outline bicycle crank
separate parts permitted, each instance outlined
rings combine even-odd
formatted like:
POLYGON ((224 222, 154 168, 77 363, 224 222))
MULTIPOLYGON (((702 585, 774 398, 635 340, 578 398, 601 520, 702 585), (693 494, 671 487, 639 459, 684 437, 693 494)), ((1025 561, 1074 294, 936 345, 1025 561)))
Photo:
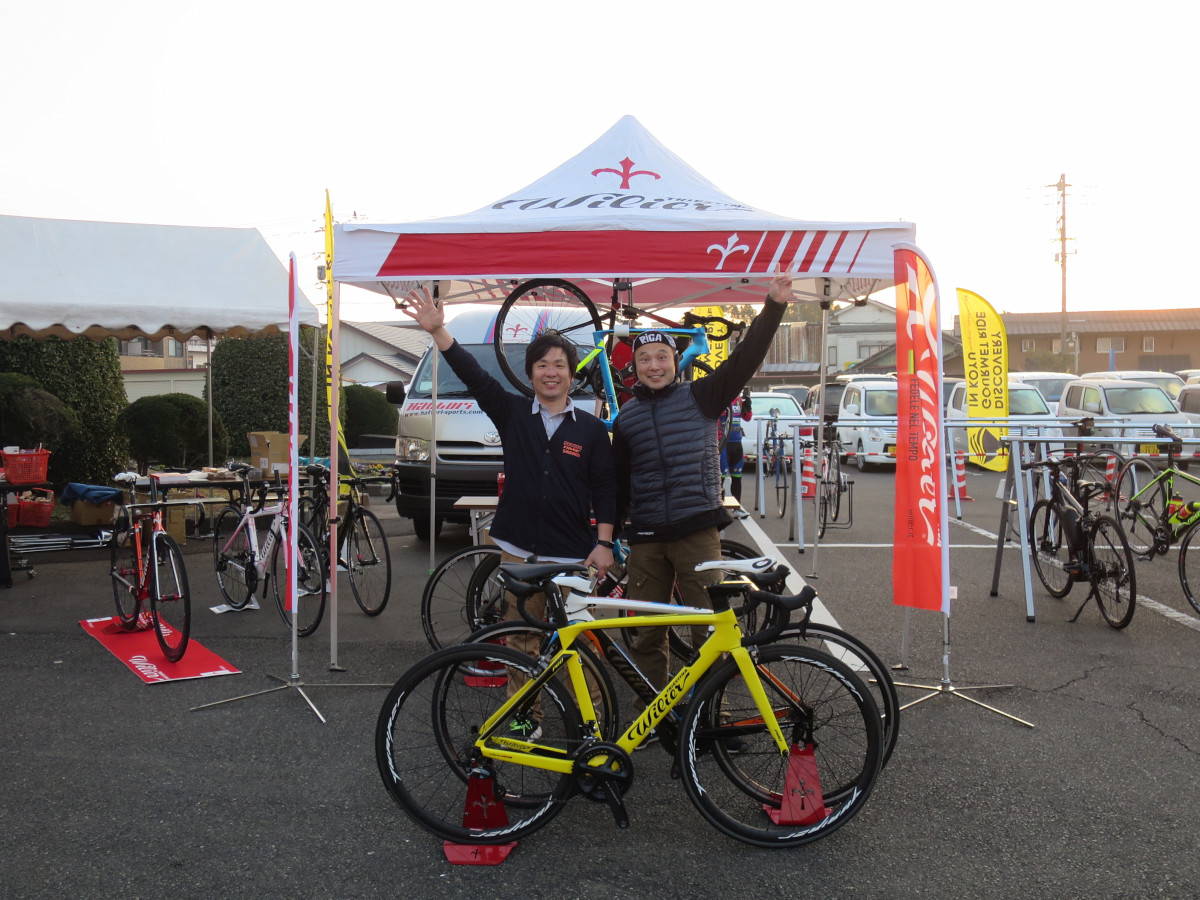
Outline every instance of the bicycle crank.
POLYGON ((599 742, 582 748, 577 755, 574 764, 574 772, 579 789, 587 798, 596 802, 607 802, 612 810, 618 828, 629 828, 629 819, 622 798, 632 784, 634 772, 631 757, 617 745, 604 742, 599 742))

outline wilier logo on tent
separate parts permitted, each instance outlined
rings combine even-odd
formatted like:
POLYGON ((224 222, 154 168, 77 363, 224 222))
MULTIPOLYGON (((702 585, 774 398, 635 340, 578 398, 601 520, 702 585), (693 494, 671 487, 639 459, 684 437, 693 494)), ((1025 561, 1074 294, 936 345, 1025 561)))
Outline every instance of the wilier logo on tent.
POLYGON ((610 173, 621 176, 622 180, 619 189, 626 190, 631 189, 630 178, 640 175, 650 175, 657 181, 661 178, 660 174, 647 170, 633 170, 634 162, 627 157, 620 162, 622 169, 606 168, 599 168, 592 171, 592 176, 597 176, 602 173, 610 173))

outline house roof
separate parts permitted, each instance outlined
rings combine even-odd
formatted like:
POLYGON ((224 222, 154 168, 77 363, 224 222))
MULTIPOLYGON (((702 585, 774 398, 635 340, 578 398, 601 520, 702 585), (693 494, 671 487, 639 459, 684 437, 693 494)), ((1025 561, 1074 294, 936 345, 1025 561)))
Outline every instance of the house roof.
MULTIPOLYGON (((1091 333, 1104 332, 1163 332, 1200 330, 1200 309, 1167 309, 1161 310, 1082 311, 1067 310, 1067 331, 1091 333)), ((1059 335, 1062 328, 1062 311, 1032 313, 1001 313, 1008 336, 1059 335)), ((955 332, 960 334, 960 327, 956 316, 955 332)))
POLYGON ((416 327, 383 323, 371 323, 342 321, 340 327, 354 329, 394 348, 399 353, 406 357, 410 357, 415 363, 429 346, 430 340, 428 333, 416 327))

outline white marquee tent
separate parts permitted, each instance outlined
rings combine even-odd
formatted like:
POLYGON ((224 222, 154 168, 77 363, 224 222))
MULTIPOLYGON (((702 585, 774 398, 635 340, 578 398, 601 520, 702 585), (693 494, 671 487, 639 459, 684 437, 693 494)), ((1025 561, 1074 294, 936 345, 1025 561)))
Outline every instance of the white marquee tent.
MULTIPOLYGON (((99 222, 0 216, 0 257, 4 258, 0 281, 0 340, 22 335, 102 338, 111 335, 126 339, 141 335, 156 340, 169 336, 184 340, 193 335, 241 336, 262 331, 286 329, 288 318, 288 271, 257 230, 99 222)), ((306 298, 298 304, 302 324, 319 325, 317 311, 306 298)))

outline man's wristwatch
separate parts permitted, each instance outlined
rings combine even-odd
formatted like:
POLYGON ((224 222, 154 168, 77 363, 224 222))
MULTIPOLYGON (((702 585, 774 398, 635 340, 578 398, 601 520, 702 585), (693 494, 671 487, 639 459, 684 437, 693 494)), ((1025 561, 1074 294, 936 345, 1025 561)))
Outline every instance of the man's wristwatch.
POLYGON ((598 546, 604 547, 611 550, 615 547, 613 541, 607 540, 599 540, 596 542, 598 546))

